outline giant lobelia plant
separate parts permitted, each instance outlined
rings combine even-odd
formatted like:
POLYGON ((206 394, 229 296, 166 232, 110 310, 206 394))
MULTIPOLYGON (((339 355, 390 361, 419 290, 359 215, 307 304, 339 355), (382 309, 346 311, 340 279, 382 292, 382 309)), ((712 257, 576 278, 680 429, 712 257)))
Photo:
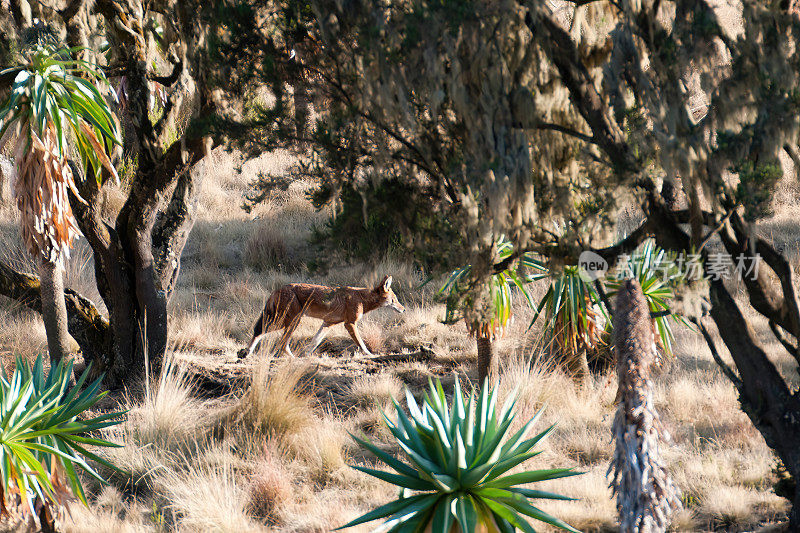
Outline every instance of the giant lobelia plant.
POLYGON ((568 531, 577 531, 566 523, 531 504, 530 499, 571 500, 563 495, 521 486, 527 484, 577 475, 572 469, 546 469, 507 474, 510 470, 540 453, 532 448, 553 430, 553 426, 530 438, 526 438, 541 411, 512 435, 511 428, 515 418, 516 396, 512 394, 498 412, 496 386, 490 393, 487 381, 476 398, 472 393, 465 397, 457 380, 450 407, 440 381, 429 381, 430 388, 420 405, 406 388, 406 398, 410 416, 405 413, 397 401, 393 400, 398 422, 393 422, 384 414, 385 421, 407 461, 396 458, 367 440, 353 438, 391 468, 391 472, 360 466, 354 468, 402 488, 399 498, 352 521, 339 529, 385 518, 381 531, 398 532, 430 531, 435 533, 487 531, 492 532, 534 531, 527 519, 532 518, 568 531))
POLYGON ((83 372, 73 387, 69 388, 72 371, 72 360, 61 361, 46 372, 40 355, 32 365, 18 356, 15 369, 10 377, 0 374, 0 515, 8 515, 11 506, 17 502, 23 514, 36 512, 38 506, 47 511, 47 515, 39 514, 41 520, 74 498, 87 505, 85 494, 77 470, 81 469, 102 483, 106 482, 85 459, 90 459, 109 468, 116 470, 110 463, 88 450, 88 446, 115 447, 120 445, 95 437, 91 433, 121 423, 121 412, 112 412, 95 416, 84 416, 85 412, 94 406, 107 392, 99 392, 102 377, 87 385, 89 369, 83 372))
POLYGON ((97 85, 107 85, 107 80, 101 70, 85 60, 72 58, 80 49, 64 49, 48 43, 40 43, 29 52, 23 64, 1 71, 0 75, 15 75, 10 94, 0 109, 0 149, 12 138, 16 139, 12 152, 17 172, 14 193, 21 216, 20 223, 23 241, 31 255, 38 259, 42 285, 42 308, 51 360, 57 360, 70 353, 66 306, 64 301, 63 264, 79 231, 70 203, 70 192, 79 202, 84 202, 75 185, 76 176, 69 161, 71 145, 79 156, 84 172, 100 183, 103 169, 118 180, 116 171, 109 157, 113 145, 121 143, 117 121, 97 85))
MULTIPOLYGON (((527 283, 537 278, 524 273, 524 270, 531 269, 538 264, 528 253, 520 259, 520 269, 506 268, 494 273, 491 277, 491 297, 488 302, 491 308, 487 318, 477 318, 473 315, 468 316, 464 314, 464 307, 472 304, 468 297, 470 286, 473 282, 471 265, 467 265, 454 270, 437 293, 440 297, 447 293, 445 323, 452 324, 463 318, 469 334, 476 339, 478 367, 478 382, 483 383, 488 376, 493 356, 493 341, 504 333, 506 327, 513 315, 513 296, 515 288, 523 296, 526 303, 533 308, 533 299, 526 287, 527 283)), ((499 263, 513 259, 514 248, 512 243, 502 237, 496 243, 496 258, 499 263)))

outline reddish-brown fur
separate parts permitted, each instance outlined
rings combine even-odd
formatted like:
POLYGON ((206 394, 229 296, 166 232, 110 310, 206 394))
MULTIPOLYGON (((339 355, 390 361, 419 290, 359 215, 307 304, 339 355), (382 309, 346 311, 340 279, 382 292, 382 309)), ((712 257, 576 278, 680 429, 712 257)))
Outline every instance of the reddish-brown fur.
POLYGON ((323 320, 322 326, 313 339, 310 352, 314 351, 324 336, 324 330, 331 325, 343 323, 350 336, 361 350, 370 354, 359 335, 356 324, 364 314, 380 307, 389 306, 400 312, 404 311, 391 288, 392 276, 386 276, 374 289, 351 287, 336 287, 299 283, 286 285, 274 291, 268 299, 264 309, 254 327, 253 338, 247 350, 243 350, 241 355, 249 355, 266 333, 280 329, 284 330, 278 345, 279 352, 291 353, 288 347, 288 341, 303 315, 323 320))

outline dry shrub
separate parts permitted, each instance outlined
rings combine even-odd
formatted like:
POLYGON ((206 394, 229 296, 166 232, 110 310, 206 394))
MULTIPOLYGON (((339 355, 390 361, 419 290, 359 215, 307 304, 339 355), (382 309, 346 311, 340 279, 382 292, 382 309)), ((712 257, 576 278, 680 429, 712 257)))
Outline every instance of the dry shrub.
POLYGON ((12 360, 17 355, 29 358, 46 351, 46 339, 43 322, 40 316, 34 313, 23 310, 0 308, 0 346, 0 353, 12 360))
POLYGON ((264 270, 272 268, 289 267, 295 267, 294 258, 290 255, 282 232, 273 225, 261 223, 255 230, 245 244, 244 253, 244 261, 246 265, 256 270, 264 270))
MULTIPOLYGON (((363 434, 367 436, 371 439, 379 439, 390 440, 392 437, 384 421, 383 416, 384 410, 378 406, 373 406, 365 409, 356 411, 355 414, 347 420, 352 428, 350 431, 354 434, 359 435, 363 434)), ((368 452, 364 452, 364 458, 370 457, 368 452)))
MULTIPOLYGON (((615 504, 611 494, 606 476, 606 465, 601 465, 579 476, 543 483, 538 488, 545 490, 556 491, 576 499, 580 502, 568 501, 547 501, 541 500, 534 504, 546 512, 562 519, 580 531, 589 532, 605 532, 618 531, 615 504)), ((551 465, 541 461, 536 468, 549 468, 551 465)))
POLYGON ((743 487, 735 487, 717 486, 701 499, 699 507, 696 511, 701 518, 712 524, 715 530, 724 529, 756 526, 765 514, 774 519, 779 519, 786 510, 784 501, 779 501, 767 494, 743 487))
POLYGON ((106 448, 98 450, 98 454, 120 470, 111 470, 100 466, 98 471, 114 486, 125 492, 141 494, 147 494, 152 492, 154 475, 164 467, 165 458, 162 450, 158 449, 149 443, 142 446, 136 444, 135 428, 130 427, 123 430, 115 435, 105 434, 104 439, 123 445, 117 448, 106 448))
POLYGON ((561 449, 563 454, 578 463, 582 466, 600 464, 600 463, 607 464, 611 457, 611 450, 608 444, 608 431, 606 427, 596 428, 585 427, 571 431, 563 435, 562 440, 561 449))
POLYGON ((427 305, 423 307, 411 307, 403 297, 398 295, 401 303, 406 306, 406 312, 401 315, 391 314, 387 311, 382 317, 395 323, 384 330, 386 348, 395 351, 409 347, 417 347, 423 344, 431 345, 436 353, 442 355, 474 353, 474 340, 469 337, 461 324, 452 326, 444 324, 440 321, 444 316, 444 306, 427 305))
POLYGON ((171 450, 203 437, 212 423, 208 406, 192 395, 194 385, 184 369, 176 363, 172 356, 166 356, 158 379, 151 380, 145 390, 144 397, 140 403, 134 403, 128 398, 126 403, 129 411, 127 428, 139 445, 155 444, 158 448, 171 450))
POLYGON ((210 309, 201 310, 196 308, 193 312, 176 314, 172 320, 171 326, 175 332, 171 338, 171 343, 182 351, 195 350, 202 352, 219 353, 226 350, 235 351, 239 345, 230 335, 231 331, 242 328, 236 322, 235 318, 229 314, 217 313, 210 309))
POLYGON ((315 420, 314 426, 308 426, 299 432, 289 436, 286 440, 287 447, 291 454, 303 461, 311 470, 311 478, 318 482, 325 482, 330 479, 333 473, 345 466, 344 448, 345 443, 349 441, 349 437, 340 423, 330 417, 315 420))
POLYGON ((244 477, 235 470, 233 465, 225 461, 214 464, 199 463, 195 458, 186 457, 183 462, 191 466, 189 470, 167 468, 159 471, 157 475, 157 487, 168 498, 169 506, 177 516, 180 531, 234 533, 241 533, 260 530, 247 515, 247 493, 245 484, 240 482, 244 477))
POLYGON ((538 358, 533 361, 522 354, 518 353, 501 362, 500 377, 498 383, 499 388, 498 392, 499 396, 498 401, 504 400, 508 395, 516 392, 518 396, 518 417, 530 417, 545 403, 552 399, 559 398, 565 393, 564 385, 568 385, 570 389, 574 388, 570 379, 564 376, 543 358, 538 358))
POLYGON ((247 489, 248 497, 247 511, 253 516, 272 524, 276 521, 281 508, 293 497, 292 477, 282 463, 280 458, 271 450, 278 447, 277 444, 268 441, 263 447, 263 454, 253 469, 250 479, 250 483, 247 489))
POLYGON ((105 486, 100 492, 90 508, 77 503, 70 505, 69 512, 64 514, 59 531, 66 533, 94 533, 98 532, 119 533, 136 533, 153 531, 153 518, 150 512, 140 506, 136 500, 127 501, 122 493, 113 486, 105 486))
POLYGON ((122 512, 115 510, 88 508, 82 505, 71 505, 69 513, 60 527, 59 531, 66 533, 149 533, 154 531, 152 520, 147 521, 148 514, 142 511, 122 512))
POLYGON ((395 366, 392 370, 393 375, 413 389, 426 386, 430 378, 434 375, 431 371, 430 367, 425 363, 418 361, 402 363, 395 366))
POLYGON ((260 364, 255 368, 250 387, 239 403, 238 411, 241 418, 251 430, 278 438, 288 435, 296 434, 315 423, 312 398, 304 391, 300 381, 309 371, 309 365, 291 361, 287 362, 277 362, 275 371, 270 374, 268 364, 260 364))
POLYGON ((342 393, 342 398, 345 402, 364 407, 375 406, 384 406, 394 398, 402 402, 403 383, 391 374, 381 373, 377 374, 359 376, 354 379, 343 388, 342 393))

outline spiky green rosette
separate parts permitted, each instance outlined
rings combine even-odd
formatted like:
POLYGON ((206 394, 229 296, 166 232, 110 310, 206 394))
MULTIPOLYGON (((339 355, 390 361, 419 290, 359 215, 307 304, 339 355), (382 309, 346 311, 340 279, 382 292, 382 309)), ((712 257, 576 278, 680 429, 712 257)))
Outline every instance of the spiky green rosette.
MULTIPOLYGON (((670 254, 656 245, 654 240, 648 239, 628 258, 627 265, 623 265, 624 269, 616 279, 609 279, 606 283, 609 298, 614 297, 627 278, 632 277, 638 281, 651 313, 657 315, 652 319, 657 333, 656 342, 660 352, 669 357, 673 356, 672 347, 674 336, 671 321, 679 322, 692 329, 693 325, 680 315, 670 313, 670 304, 675 296, 675 287, 686 280, 686 272, 682 270, 694 268, 686 264, 681 268, 674 254, 670 254)), ((701 268, 698 262, 697 268, 701 268)))
POLYGON ((45 506, 61 506, 74 497, 87 504, 82 485, 76 471, 78 466, 100 482, 105 482, 84 458, 89 458, 109 468, 116 469, 113 465, 87 450, 87 446, 115 447, 120 445, 91 436, 92 432, 121 423, 121 413, 115 412, 92 417, 80 416, 94 406, 107 392, 99 392, 102 376, 84 388, 90 371, 85 370, 73 387, 68 388, 72 371, 72 361, 60 362, 46 373, 40 355, 32 367, 23 358, 17 357, 15 370, 9 379, 0 371, 0 517, 8 514, 7 504, 17 495, 22 503, 21 511, 35 513, 34 499, 38 498, 45 506))
MULTIPOLYGON (((449 324, 455 323, 461 318, 465 318, 465 324, 470 334, 480 338, 489 338, 493 339, 502 335, 512 315, 513 306, 512 287, 516 287, 530 307, 534 309, 534 301, 525 284, 543 277, 539 275, 532 276, 520 273, 516 268, 508 268, 492 275, 491 280, 493 288, 492 315, 487 321, 469 321, 463 315, 462 303, 460 299, 469 284, 472 268, 470 264, 453 271, 436 295, 440 297, 447 293, 446 304, 446 312, 444 323, 449 324)), ((501 262, 508 259, 514 252, 514 246, 502 236, 497 242, 497 252, 496 261, 501 262)), ((526 253, 520 258, 520 265, 528 269, 540 269, 540 263, 533 259, 531 255, 526 253)))
POLYGON ((566 496, 519 486, 579 474, 571 469, 536 470, 504 475, 511 469, 541 452, 532 451, 535 445, 551 431, 553 426, 531 438, 526 437, 541 411, 518 431, 506 439, 515 417, 516 395, 510 396, 498 414, 496 410, 497 392, 495 387, 490 393, 486 382, 477 400, 471 393, 465 400, 458 380, 454 388, 453 405, 450 409, 439 379, 430 382, 430 392, 425 394, 421 407, 406 388, 409 417, 394 399, 398 423, 394 423, 384 414, 385 421, 408 462, 399 460, 367 441, 354 437, 359 443, 395 471, 390 472, 359 466, 354 468, 402 488, 401 497, 350 522, 340 529, 383 518, 387 521, 379 528, 384 532, 413 532, 430 530, 434 533, 449 533, 453 527, 467 533, 479 530, 503 532, 523 531, 534 532, 527 518, 532 518, 569 531, 578 531, 561 520, 532 505, 528 499, 572 500, 566 496))

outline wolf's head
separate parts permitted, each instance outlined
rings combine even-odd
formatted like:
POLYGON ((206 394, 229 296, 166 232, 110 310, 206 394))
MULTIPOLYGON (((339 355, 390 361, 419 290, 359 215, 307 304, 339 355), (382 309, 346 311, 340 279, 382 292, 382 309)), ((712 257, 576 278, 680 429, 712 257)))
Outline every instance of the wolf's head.
POLYGON ((391 288, 392 280, 392 276, 385 276, 381 282, 374 289, 380 298, 380 307, 385 307, 387 306, 400 313, 404 313, 405 309, 400 303, 391 288))

